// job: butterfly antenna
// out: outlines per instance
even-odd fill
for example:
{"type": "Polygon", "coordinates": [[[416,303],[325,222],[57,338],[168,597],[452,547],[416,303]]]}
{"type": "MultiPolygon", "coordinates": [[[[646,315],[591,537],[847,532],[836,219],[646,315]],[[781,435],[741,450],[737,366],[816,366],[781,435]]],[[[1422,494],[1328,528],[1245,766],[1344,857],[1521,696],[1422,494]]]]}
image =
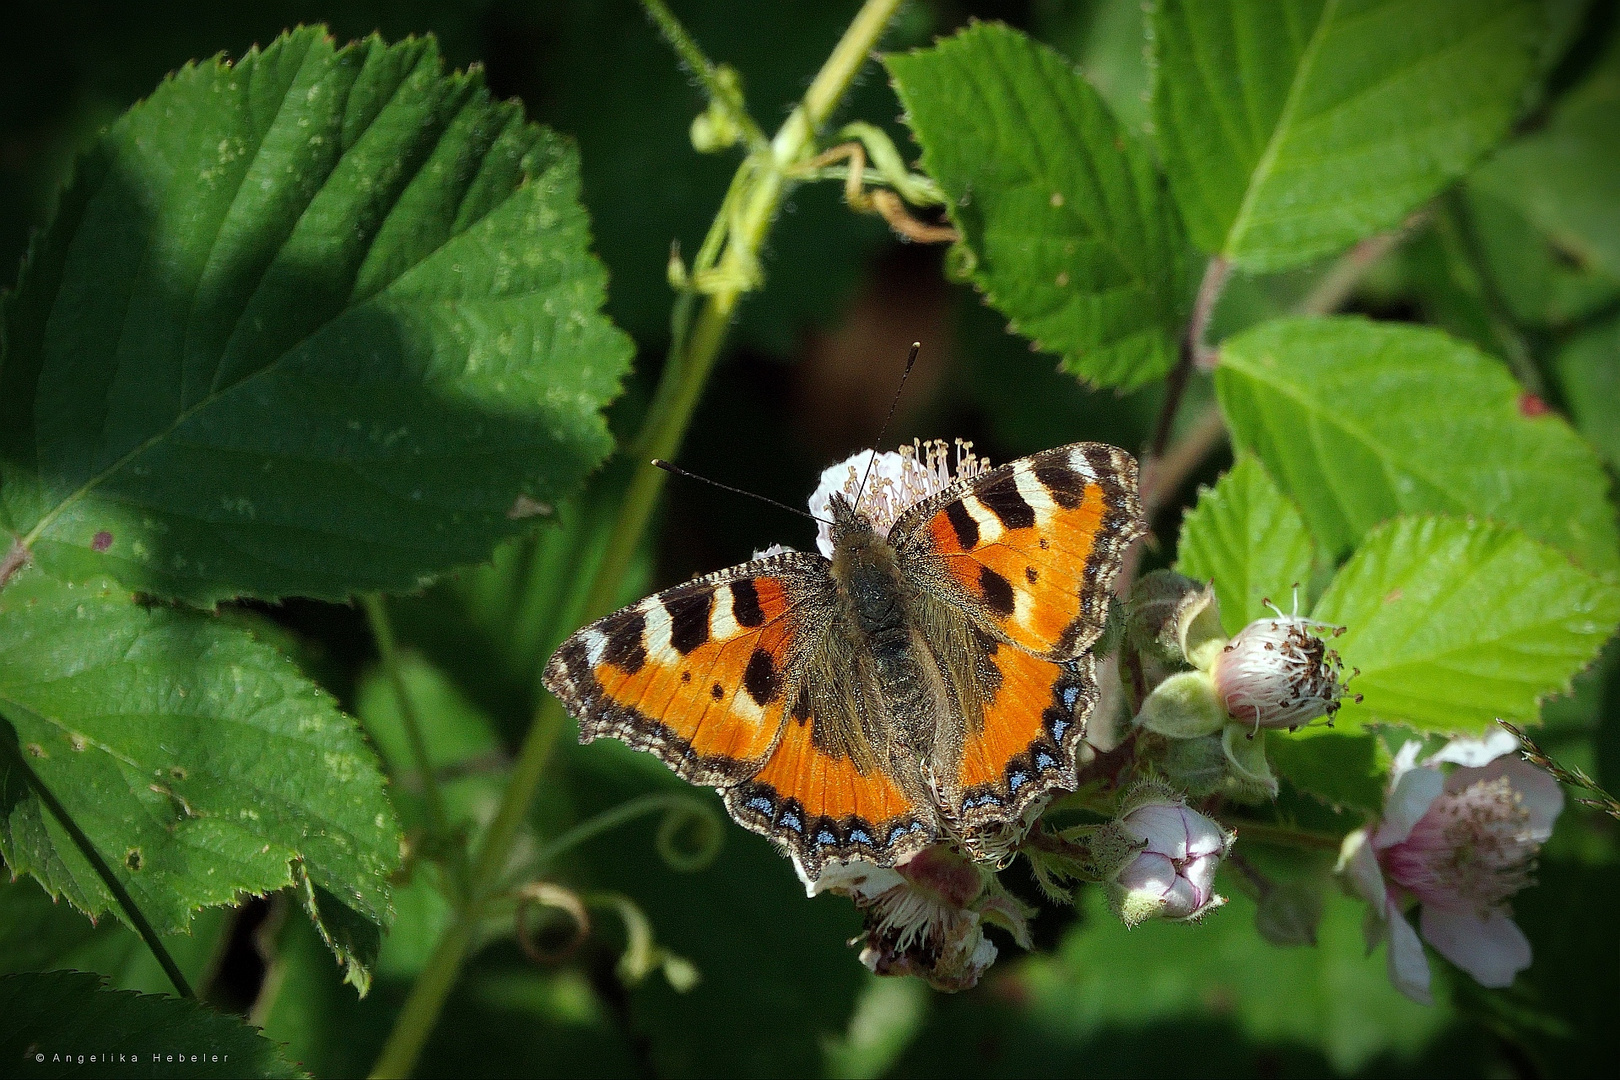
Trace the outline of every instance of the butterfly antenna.
{"type": "Polygon", "coordinates": [[[920,342],[913,342],[910,348],[903,373],[887,414],[879,431],[878,437],[872,448],[872,453],[857,492],[853,507],[859,509],[860,500],[889,424],[895,412],[906,381],[912,370],[920,352],[920,342]]]}
{"type": "Polygon", "coordinates": [[[831,523],[808,512],[759,494],[719,482],[709,478],[683,469],[663,459],[652,459],[652,465],[670,474],[702,482],[723,490],[751,498],[821,523],[831,523]]]}

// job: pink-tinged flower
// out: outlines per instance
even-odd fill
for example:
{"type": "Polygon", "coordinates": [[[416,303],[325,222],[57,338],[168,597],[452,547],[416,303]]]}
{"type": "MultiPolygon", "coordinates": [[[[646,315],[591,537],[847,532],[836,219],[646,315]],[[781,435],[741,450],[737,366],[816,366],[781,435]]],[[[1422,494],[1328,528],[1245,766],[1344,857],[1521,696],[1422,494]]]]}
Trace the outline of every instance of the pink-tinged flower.
{"type": "Polygon", "coordinates": [[[887,976],[916,975],[944,992],[972,988],[998,955],[996,946],[983,934],[986,921],[1010,930],[1020,945],[1030,947],[1027,922],[1031,912],[998,885],[993,876],[945,845],[936,845],[920,851],[890,869],[860,860],[829,863],[813,881],[800,872],[811,897],[830,891],[851,897],[866,916],[860,959],[874,973],[887,976]]]}
{"type": "Polygon", "coordinates": [[[1430,971],[1419,937],[1404,913],[1414,903],[1421,905],[1419,927],[1423,940],[1486,987],[1507,987],[1531,962],[1531,945],[1512,919],[1509,898],[1532,881],[1536,857],[1563,806],[1563,793],[1552,776],[1517,757],[1518,741],[1500,729],[1481,739],[1456,739],[1418,766],[1419,743],[1408,742],[1397,755],[1383,818],[1347,836],[1340,854],[1339,871],[1374,910],[1368,944],[1388,934],[1388,966],[1393,984],[1413,1000],[1430,1004],[1430,971]],[[1447,775],[1440,770],[1443,763],[1455,766],[1447,775]]]}
{"type": "Polygon", "coordinates": [[[971,443],[956,439],[954,470],[949,445],[942,438],[900,447],[897,452],[863,451],[825,469],[809,501],[809,512],[820,520],[817,543],[821,553],[830,559],[833,555],[830,500],[835,492],[854,505],[858,492],[860,501],[854,508],[868,516],[877,534],[886,537],[889,529],[907,508],[941,491],[958,479],[979,475],[990,470],[990,463],[973,452],[971,443]]]}
{"type": "Polygon", "coordinates": [[[1341,629],[1295,615],[1277,615],[1251,622],[1218,653],[1211,670],[1217,695],[1232,718],[1250,723],[1256,728],[1294,729],[1324,716],[1331,718],[1347,693],[1340,657],[1326,643],[1322,634],[1341,629]]]}
{"type": "Polygon", "coordinates": [[[1210,818],[1189,808],[1180,796],[1151,783],[1126,798],[1122,813],[1113,824],[1140,847],[1109,882],[1109,897],[1116,911],[1128,926],[1155,917],[1181,921],[1197,919],[1226,901],[1213,892],[1213,881],[1219,862],[1229,852],[1234,836],[1210,818]]]}

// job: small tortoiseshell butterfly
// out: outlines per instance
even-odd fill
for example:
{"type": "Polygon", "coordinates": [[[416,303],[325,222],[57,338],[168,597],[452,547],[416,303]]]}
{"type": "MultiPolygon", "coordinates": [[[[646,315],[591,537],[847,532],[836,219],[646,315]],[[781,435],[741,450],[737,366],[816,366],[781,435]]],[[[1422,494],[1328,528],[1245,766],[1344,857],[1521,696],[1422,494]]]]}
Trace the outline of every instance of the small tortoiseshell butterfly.
{"type": "Polygon", "coordinates": [[[717,787],[736,821],[783,844],[812,879],[829,859],[863,859],[887,866],[947,836],[978,853],[1017,833],[1029,808],[1053,792],[1074,787],[1081,736],[1098,696],[1091,647],[1103,631],[1111,588],[1128,543],[1143,532],[1134,458],[1111,445],[1076,442],[962,478],[901,512],[885,536],[841,494],[831,496],[833,558],[791,550],[688,581],[601,619],[570,636],[548,662],[543,681],[580,722],[582,742],[610,735],[655,754],[687,781],[717,787]]]}

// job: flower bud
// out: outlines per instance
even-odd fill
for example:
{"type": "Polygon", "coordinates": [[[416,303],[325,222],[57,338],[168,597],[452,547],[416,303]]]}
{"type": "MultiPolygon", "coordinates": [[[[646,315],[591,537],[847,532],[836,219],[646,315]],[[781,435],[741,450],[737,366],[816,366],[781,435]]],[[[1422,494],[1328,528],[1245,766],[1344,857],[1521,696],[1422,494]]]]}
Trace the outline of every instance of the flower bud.
{"type": "Polygon", "coordinates": [[[1169,671],[1182,666],[1206,667],[1225,640],[1219,620],[1219,610],[1212,587],[1168,570],[1158,570],[1141,578],[1131,591],[1126,632],[1131,643],[1148,665],[1169,671]]]}
{"type": "Polygon", "coordinates": [[[1111,904],[1127,926],[1155,917],[1182,921],[1195,919],[1226,901],[1213,892],[1213,879],[1219,862],[1229,850],[1234,837],[1213,820],[1189,808],[1183,799],[1161,785],[1147,783],[1127,798],[1123,813],[1113,824],[1142,846],[1115,876],[1109,887],[1111,904]]]}
{"type": "Polygon", "coordinates": [[[1173,739],[1193,739],[1220,731],[1229,719],[1208,674],[1193,670],[1175,673],[1159,683],[1143,702],[1137,720],[1146,729],[1173,739]]]}
{"type": "Polygon", "coordinates": [[[1325,630],[1342,631],[1300,616],[1279,616],[1251,622],[1218,653],[1211,670],[1215,691],[1232,717],[1258,728],[1284,728],[1292,730],[1324,715],[1331,718],[1347,695],[1339,655],[1327,646],[1321,634],[1325,630]]]}

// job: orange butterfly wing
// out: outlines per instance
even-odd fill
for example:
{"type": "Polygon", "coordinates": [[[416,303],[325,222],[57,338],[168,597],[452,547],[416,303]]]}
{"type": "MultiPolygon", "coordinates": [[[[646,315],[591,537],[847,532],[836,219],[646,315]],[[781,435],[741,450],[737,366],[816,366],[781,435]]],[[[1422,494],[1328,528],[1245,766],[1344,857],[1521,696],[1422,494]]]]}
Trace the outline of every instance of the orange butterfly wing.
{"type": "Polygon", "coordinates": [[[1076,443],[1019,459],[952,488],[906,511],[889,535],[904,565],[920,579],[937,581],[997,636],[1043,659],[1059,663],[1080,657],[1098,639],[1106,622],[1108,599],[1128,544],[1146,530],[1136,491],[1136,461],[1122,450],[1099,443],[1076,443]]]}
{"type": "Polygon", "coordinates": [[[795,670],[796,658],[814,652],[814,636],[829,632],[834,589],[827,560],[815,554],[787,553],[689,581],[603,618],[572,635],[549,660],[543,681],[579,721],[581,742],[610,736],[657,755],[685,780],[721,788],[732,816],[746,827],[783,842],[812,873],[827,859],[862,857],[888,863],[934,837],[933,810],[918,806],[881,768],[858,767],[853,757],[817,744],[805,671],[795,670]]]}

